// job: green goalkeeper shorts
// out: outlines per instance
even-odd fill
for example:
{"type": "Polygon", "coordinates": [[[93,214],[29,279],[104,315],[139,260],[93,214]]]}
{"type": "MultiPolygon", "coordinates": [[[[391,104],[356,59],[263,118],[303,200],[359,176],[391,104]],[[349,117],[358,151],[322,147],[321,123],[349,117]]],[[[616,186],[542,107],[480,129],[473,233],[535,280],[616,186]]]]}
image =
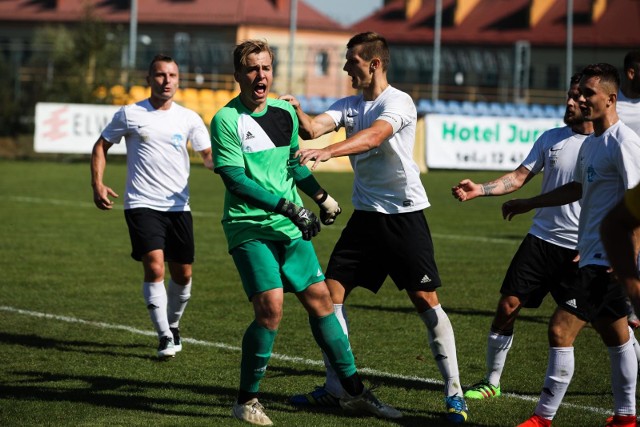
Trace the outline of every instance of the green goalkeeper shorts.
{"type": "Polygon", "coordinates": [[[295,293],[303,291],[310,285],[324,280],[324,275],[311,242],[300,238],[288,241],[254,240],[245,242],[230,251],[240,276],[246,294],[249,300],[257,293],[264,292],[272,289],[283,288],[285,292],[291,292],[295,293]]]}

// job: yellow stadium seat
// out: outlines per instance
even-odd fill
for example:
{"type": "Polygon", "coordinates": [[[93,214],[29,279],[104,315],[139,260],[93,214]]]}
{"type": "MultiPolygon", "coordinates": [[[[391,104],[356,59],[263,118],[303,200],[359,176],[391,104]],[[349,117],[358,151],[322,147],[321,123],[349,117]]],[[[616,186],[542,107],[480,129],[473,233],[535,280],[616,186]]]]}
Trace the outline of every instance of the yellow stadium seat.
{"type": "Polygon", "coordinates": [[[142,86],[137,85],[133,85],[129,90],[129,96],[131,101],[133,102],[137,102],[147,98],[150,96],[150,88],[149,88],[142,86]]]}
{"type": "Polygon", "coordinates": [[[199,99],[198,90],[194,88],[183,88],[182,91],[182,97],[184,102],[199,102],[199,99]]]}
{"type": "Polygon", "coordinates": [[[208,128],[213,117],[217,111],[215,111],[212,109],[211,109],[207,111],[204,111],[200,114],[204,122],[207,127],[208,128]]]}
{"type": "Polygon", "coordinates": [[[175,93],[173,99],[175,101],[179,103],[182,102],[183,98],[182,93],[182,89],[178,88],[175,93]]]}
{"type": "Polygon", "coordinates": [[[118,105],[126,105],[128,102],[128,95],[126,89],[121,85],[115,85],[111,87],[109,92],[112,99],[113,104],[118,105]]]}
{"type": "Polygon", "coordinates": [[[108,93],[107,88],[104,86],[98,86],[94,91],[93,95],[98,99],[103,100],[107,97],[108,93]]]}
{"type": "Polygon", "coordinates": [[[217,108],[221,108],[229,102],[234,96],[232,92],[228,90],[223,89],[219,89],[215,91],[215,103],[217,106],[217,108]]]}
{"type": "Polygon", "coordinates": [[[211,89],[205,88],[201,89],[200,89],[198,93],[200,101],[203,102],[214,102],[215,100],[215,91],[211,89]]]}

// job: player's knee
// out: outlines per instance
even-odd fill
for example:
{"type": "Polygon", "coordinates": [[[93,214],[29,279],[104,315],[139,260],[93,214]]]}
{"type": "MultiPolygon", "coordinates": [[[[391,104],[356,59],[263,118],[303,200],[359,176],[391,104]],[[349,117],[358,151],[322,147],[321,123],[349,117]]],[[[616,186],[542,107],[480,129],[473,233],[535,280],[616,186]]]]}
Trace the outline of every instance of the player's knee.
{"type": "Polygon", "coordinates": [[[549,324],[548,334],[549,344],[552,347],[566,347],[571,346],[573,342],[572,338],[568,332],[562,325],[549,324]]]}

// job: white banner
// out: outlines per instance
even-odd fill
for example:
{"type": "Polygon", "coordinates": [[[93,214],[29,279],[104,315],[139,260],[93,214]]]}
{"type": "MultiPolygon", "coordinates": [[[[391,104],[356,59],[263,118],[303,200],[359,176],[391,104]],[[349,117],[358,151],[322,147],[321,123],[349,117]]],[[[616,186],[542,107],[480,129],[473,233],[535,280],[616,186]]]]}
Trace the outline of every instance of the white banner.
{"type": "MultiPolygon", "coordinates": [[[[35,124],[34,151],[41,153],[61,153],[90,154],[95,143],[103,130],[113,117],[120,106],[55,103],[39,103],[36,105],[35,124]]],[[[109,154],[126,154],[126,145],[123,139],[120,144],[115,144],[109,149],[109,154]]]]}
{"type": "Polygon", "coordinates": [[[459,115],[433,115],[429,114],[425,116],[426,128],[426,163],[429,168],[493,170],[512,170],[517,168],[526,157],[537,138],[546,130],[564,125],[561,119],[536,118],[474,117],[459,115]]]}

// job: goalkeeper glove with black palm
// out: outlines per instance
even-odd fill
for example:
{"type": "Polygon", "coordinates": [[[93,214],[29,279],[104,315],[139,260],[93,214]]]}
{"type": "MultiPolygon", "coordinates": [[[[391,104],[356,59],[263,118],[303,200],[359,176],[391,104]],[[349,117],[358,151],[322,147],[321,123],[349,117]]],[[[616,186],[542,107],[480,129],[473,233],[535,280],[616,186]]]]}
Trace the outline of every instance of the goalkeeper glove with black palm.
{"type": "Polygon", "coordinates": [[[321,198],[315,202],[320,206],[320,216],[321,222],[325,225],[330,225],[334,223],[337,216],[341,213],[341,209],[339,205],[336,200],[329,195],[324,189],[323,194],[321,198]]]}
{"type": "Polygon", "coordinates": [[[302,238],[305,240],[310,240],[320,232],[320,222],[315,214],[311,211],[305,208],[285,199],[281,199],[276,207],[276,212],[285,216],[293,222],[302,233],[302,238]]]}

